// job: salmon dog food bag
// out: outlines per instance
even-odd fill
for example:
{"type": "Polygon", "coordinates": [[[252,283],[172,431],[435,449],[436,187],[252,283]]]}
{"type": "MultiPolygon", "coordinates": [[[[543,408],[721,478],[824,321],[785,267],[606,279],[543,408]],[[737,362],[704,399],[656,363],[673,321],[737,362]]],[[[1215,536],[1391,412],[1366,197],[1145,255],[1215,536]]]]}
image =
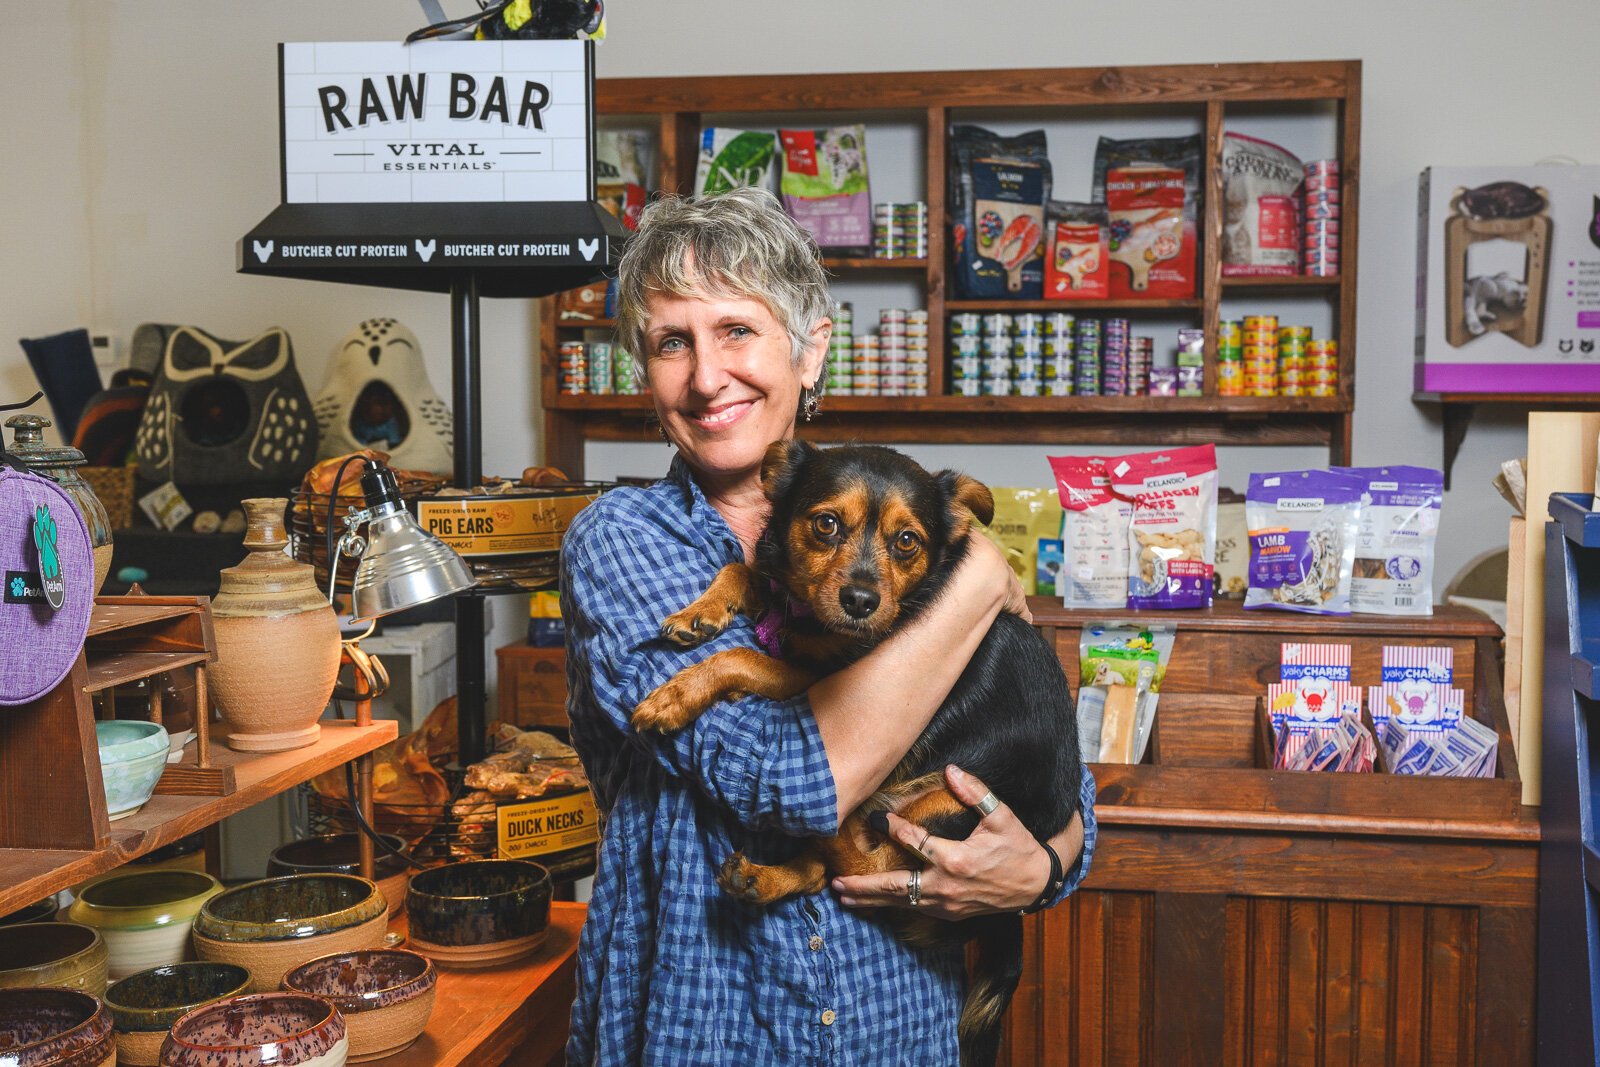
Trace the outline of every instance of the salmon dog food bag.
{"type": "Polygon", "coordinates": [[[1068,300],[1107,299],[1109,295],[1109,273],[1108,222],[1105,206],[1101,204],[1050,201],[1048,215],[1050,246],[1046,267],[1045,298],[1068,300]]]}
{"type": "Polygon", "coordinates": [[[963,298],[1041,299],[1044,293],[1045,211],[1051,188],[1051,170],[1042,129],[1007,138],[977,126],[957,125],[950,133],[952,172],[950,176],[952,243],[954,252],[956,292],[963,298]]]}
{"type": "Polygon", "coordinates": [[[1094,162],[1094,199],[1106,205],[1109,218],[1110,298],[1115,299],[1193,298],[1196,293],[1199,178],[1204,145],[1200,134],[1189,137],[1122,140],[1100,137],[1094,162]]]}
{"type": "Polygon", "coordinates": [[[1107,458],[1113,493],[1132,501],[1128,541],[1127,607],[1131,609],[1179,609],[1208,607],[1212,604],[1218,486],[1215,446],[1207,445],[1107,458]]]}

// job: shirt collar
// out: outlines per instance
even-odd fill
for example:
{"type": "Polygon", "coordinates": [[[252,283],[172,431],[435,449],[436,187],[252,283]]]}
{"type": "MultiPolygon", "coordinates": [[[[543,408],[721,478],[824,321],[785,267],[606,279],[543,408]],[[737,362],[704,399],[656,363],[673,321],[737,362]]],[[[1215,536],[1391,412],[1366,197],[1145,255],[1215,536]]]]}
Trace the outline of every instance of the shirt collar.
{"type": "Polygon", "coordinates": [[[704,532],[709,543],[722,546],[726,550],[729,562],[742,562],[744,549],[721,514],[707,501],[701,488],[695,480],[690,469],[680,453],[675,452],[666,479],[680,488],[686,514],[695,527],[704,532]]]}

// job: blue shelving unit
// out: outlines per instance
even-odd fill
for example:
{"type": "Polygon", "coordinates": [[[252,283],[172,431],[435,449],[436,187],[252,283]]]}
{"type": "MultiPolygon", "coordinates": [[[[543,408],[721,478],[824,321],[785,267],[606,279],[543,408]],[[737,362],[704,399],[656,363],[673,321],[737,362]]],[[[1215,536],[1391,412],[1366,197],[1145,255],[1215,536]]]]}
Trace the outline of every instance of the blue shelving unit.
{"type": "Polygon", "coordinates": [[[1600,1040],[1600,882],[1600,781],[1595,777],[1600,770],[1600,519],[1588,494],[1552,494],[1546,534],[1545,591],[1545,649],[1543,695],[1543,798],[1541,825],[1538,954],[1538,1061],[1551,1067],[1596,1064],[1600,1040]]]}

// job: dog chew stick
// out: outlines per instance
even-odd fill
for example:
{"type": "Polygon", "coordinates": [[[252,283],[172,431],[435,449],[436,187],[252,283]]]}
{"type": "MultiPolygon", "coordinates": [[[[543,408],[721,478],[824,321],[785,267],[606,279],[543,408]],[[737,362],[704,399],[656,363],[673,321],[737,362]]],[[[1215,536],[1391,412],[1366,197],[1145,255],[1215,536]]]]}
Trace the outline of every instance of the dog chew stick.
{"type": "Polygon", "coordinates": [[[1132,762],[1138,692],[1137,687],[1120,684],[1114,684],[1106,687],[1106,691],[1099,757],[1099,762],[1127,764],[1132,762]]]}

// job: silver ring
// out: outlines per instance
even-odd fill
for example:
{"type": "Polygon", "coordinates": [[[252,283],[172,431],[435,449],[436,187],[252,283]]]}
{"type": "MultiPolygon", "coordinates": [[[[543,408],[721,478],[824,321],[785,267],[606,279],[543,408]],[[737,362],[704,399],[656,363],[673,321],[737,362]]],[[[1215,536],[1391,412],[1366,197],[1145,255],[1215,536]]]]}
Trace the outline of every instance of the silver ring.
{"type": "Polygon", "coordinates": [[[914,907],[919,906],[921,898],[920,876],[922,872],[918,869],[910,872],[910,876],[908,881],[907,896],[909,906],[914,907]]]}
{"type": "Polygon", "coordinates": [[[993,792],[989,791],[975,805],[980,812],[982,816],[987,816],[993,813],[1000,806],[1000,802],[993,792]]]}
{"type": "Polygon", "coordinates": [[[925,832],[925,836],[916,848],[916,852],[925,858],[928,858],[928,854],[925,850],[925,846],[928,840],[932,837],[931,829],[925,832]]]}

